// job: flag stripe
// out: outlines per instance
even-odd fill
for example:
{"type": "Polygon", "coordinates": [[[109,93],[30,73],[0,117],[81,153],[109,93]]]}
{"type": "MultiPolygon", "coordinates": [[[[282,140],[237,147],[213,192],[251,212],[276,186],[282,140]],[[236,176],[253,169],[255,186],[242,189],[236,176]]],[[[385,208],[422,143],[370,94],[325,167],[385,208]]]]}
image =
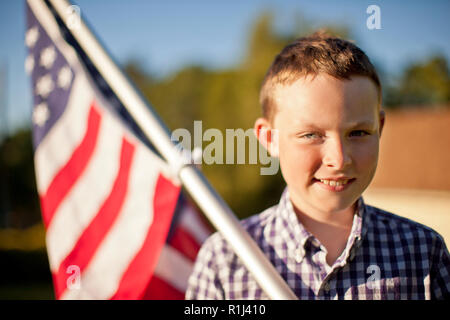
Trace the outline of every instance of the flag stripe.
{"type": "Polygon", "coordinates": [[[81,142],[87,129],[87,120],[94,96],[85,77],[76,77],[74,81],[73,88],[73,92],[83,92],[83,94],[73,95],[70,96],[66,110],[41,142],[36,150],[34,158],[35,160],[37,188],[39,195],[44,195],[50,184],[59,170],[66,164],[72,155],[73,151],[81,142]]]}
{"type": "Polygon", "coordinates": [[[186,204],[185,208],[183,208],[183,211],[180,217],[179,224],[185,230],[195,237],[197,243],[203,243],[206,239],[211,233],[210,229],[205,223],[202,219],[199,213],[193,208],[191,204],[186,204]]]}
{"type": "Polygon", "coordinates": [[[175,230],[171,238],[170,237],[169,245],[176,249],[185,256],[192,261],[194,261],[200,248],[200,245],[192,235],[179,225],[175,230]]]}
{"type": "Polygon", "coordinates": [[[71,251],[80,237],[84,229],[90,224],[110,193],[117,175],[120,169],[120,164],[121,142],[124,131],[114,118],[106,112],[102,112],[102,123],[96,148],[89,162],[88,166],[59,207],[55,213],[51,223],[47,230],[46,237],[50,266],[51,271],[56,273],[62,261],[71,251]]]}
{"type": "Polygon", "coordinates": [[[147,287],[142,299],[147,300],[184,300],[185,296],[184,291],[181,291],[170,285],[169,283],[155,275],[154,275],[151,280],[148,287],[147,287]]]}
{"type": "Polygon", "coordinates": [[[137,299],[143,296],[144,291],[150,280],[158,260],[163,245],[167,235],[181,186],[175,186],[172,182],[162,175],[160,175],[157,182],[153,200],[149,199],[153,204],[154,219],[141,249],[131,263],[122,278],[116,292],[110,299],[137,299]]]}
{"type": "Polygon", "coordinates": [[[48,227],[56,210],[64,198],[68,193],[74,184],[79,178],[86,167],[92,154],[93,154],[97,139],[100,127],[101,117],[100,113],[97,111],[93,104],[91,106],[88,118],[88,124],[86,133],[81,143],[74,151],[71,158],[61,170],[60,170],[51,183],[45,195],[41,197],[41,201],[44,224],[48,227]]]}
{"type": "Polygon", "coordinates": [[[166,244],[161,252],[160,259],[156,267],[154,272],[159,278],[163,279],[179,290],[184,292],[187,288],[187,282],[193,268],[193,264],[191,260],[187,259],[183,254],[179,252],[175,249],[166,244]]]}
{"type": "Polygon", "coordinates": [[[124,202],[128,184],[128,180],[135,147],[124,138],[122,141],[122,145],[120,163],[120,169],[115,181],[112,191],[91,223],[84,231],[74,248],[61,264],[55,279],[55,291],[58,299],[66,288],[67,275],[66,270],[71,265],[77,265],[82,273],[95,253],[101,242],[118,215],[124,202]]]}
{"type": "Polygon", "coordinates": [[[154,196],[157,181],[161,167],[164,163],[136,140],[136,148],[131,171],[126,200],[116,221],[102,242],[97,252],[81,276],[82,287],[80,291],[68,290],[62,295],[62,299],[109,299],[117,290],[118,284],[129,264],[141,248],[154,217],[151,201],[154,196]]]}

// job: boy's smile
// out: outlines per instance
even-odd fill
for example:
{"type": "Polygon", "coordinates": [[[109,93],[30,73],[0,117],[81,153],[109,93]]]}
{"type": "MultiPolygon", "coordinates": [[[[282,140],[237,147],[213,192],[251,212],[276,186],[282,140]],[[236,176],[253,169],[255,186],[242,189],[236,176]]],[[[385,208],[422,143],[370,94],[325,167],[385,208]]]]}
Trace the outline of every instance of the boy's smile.
{"type": "Polygon", "coordinates": [[[275,140],[271,150],[273,156],[279,156],[282,173],[289,189],[291,200],[296,208],[306,214],[325,217],[343,211],[352,212],[352,206],[373,179],[377,165],[380,135],[385,116],[380,112],[378,92],[373,82],[368,77],[356,76],[348,80],[340,80],[326,74],[321,73],[316,76],[303,77],[288,85],[278,85],[274,90],[274,98],[277,109],[272,124],[259,120],[262,127],[267,126],[277,130],[278,144],[275,140]]]}

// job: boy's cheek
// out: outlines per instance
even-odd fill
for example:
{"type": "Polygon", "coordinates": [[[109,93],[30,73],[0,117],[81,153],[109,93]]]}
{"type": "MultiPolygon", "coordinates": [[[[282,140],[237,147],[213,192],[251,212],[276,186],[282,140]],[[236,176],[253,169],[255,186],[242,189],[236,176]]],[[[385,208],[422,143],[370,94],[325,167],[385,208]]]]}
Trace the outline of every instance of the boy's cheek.
{"type": "Polygon", "coordinates": [[[360,181],[366,181],[366,183],[370,183],[374,176],[378,165],[378,148],[371,147],[369,148],[362,148],[358,151],[358,155],[357,159],[354,164],[356,171],[362,180],[360,181]]]}
{"type": "Polygon", "coordinates": [[[312,176],[317,169],[320,165],[320,156],[311,151],[305,150],[297,146],[289,146],[283,145],[280,149],[280,165],[284,175],[286,179],[291,180],[296,180],[304,176],[312,176]]]}
{"type": "Polygon", "coordinates": [[[378,140],[374,139],[371,143],[364,145],[361,146],[356,150],[359,161],[360,162],[368,164],[375,163],[375,165],[378,160],[379,150],[379,145],[378,140]]]}

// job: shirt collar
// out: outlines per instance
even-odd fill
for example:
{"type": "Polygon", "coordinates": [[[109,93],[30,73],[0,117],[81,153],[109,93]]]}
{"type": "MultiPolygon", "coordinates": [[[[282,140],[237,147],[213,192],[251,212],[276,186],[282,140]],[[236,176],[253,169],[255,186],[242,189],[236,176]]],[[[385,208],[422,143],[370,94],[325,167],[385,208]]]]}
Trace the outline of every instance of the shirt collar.
{"type": "Polygon", "coordinates": [[[356,209],[353,220],[352,227],[349,237],[347,241],[346,246],[342,254],[338,258],[334,265],[344,266],[347,262],[353,259],[356,253],[357,248],[359,248],[362,242],[363,237],[367,231],[367,222],[368,214],[366,214],[366,207],[361,196],[357,201],[356,205],[356,209]]]}
{"type": "MultiPolygon", "coordinates": [[[[299,262],[303,259],[306,253],[307,246],[311,247],[310,244],[318,247],[320,242],[308,231],[304,227],[298,219],[296,215],[291,201],[290,200],[288,188],[286,187],[282,194],[280,201],[276,210],[275,229],[275,233],[279,233],[282,241],[285,243],[288,251],[288,256],[294,255],[296,261],[299,262]]],[[[354,255],[354,250],[361,245],[362,239],[367,232],[367,220],[368,218],[367,209],[361,196],[357,201],[356,209],[349,238],[343,253],[338,259],[335,264],[344,264],[349,260],[353,259],[354,255]]]]}

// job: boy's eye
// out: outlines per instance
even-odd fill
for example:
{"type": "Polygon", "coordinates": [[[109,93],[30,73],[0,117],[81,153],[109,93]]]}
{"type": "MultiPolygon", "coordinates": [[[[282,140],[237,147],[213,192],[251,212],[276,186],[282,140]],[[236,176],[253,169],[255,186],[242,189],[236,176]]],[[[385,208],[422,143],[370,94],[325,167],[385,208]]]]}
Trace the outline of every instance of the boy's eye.
{"type": "Polygon", "coordinates": [[[304,134],[300,136],[300,138],[309,139],[313,139],[320,138],[320,135],[317,133],[306,133],[308,134],[304,134]]]}
{"type": "Polygon", "coordinates": [[[371,134],[367,131],[363,130],[355,130],[350,133],[350,136],[362,137],[363,136],[369,135],[371,134]]]}

